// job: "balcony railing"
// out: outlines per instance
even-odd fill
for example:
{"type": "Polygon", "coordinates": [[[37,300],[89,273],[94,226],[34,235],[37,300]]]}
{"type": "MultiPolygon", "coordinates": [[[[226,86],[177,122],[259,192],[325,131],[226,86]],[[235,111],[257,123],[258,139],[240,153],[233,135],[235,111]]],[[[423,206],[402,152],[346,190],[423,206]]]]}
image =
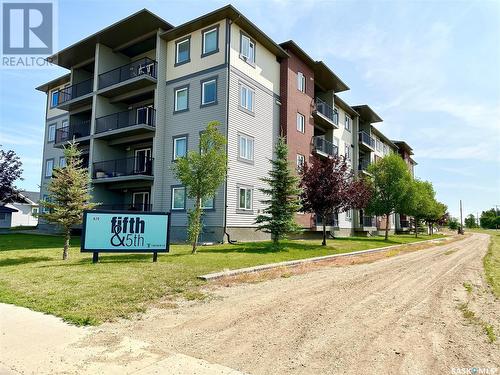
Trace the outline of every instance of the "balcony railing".
{"type": "Polygon", "coordinates": [[[321,137],[317,136],[313,137],[313,145],[316,151],[326,154],[330,156],[337,156],[338,154],[338,146],[337,146],[331,142],[328,141],[321,137]]]}
{"type": "Polygon", "coordinates": [[[146,175],[153,176],[153,163],[154,159],[150,157],[131,157],[129,158],[111,160],[93,163],[93,179],[99,179],[127,176],[140,175],[146,175]]]}
{"type": "Polygon", "coordinates": [[[333,122],[334,124],[338,125],[338,112],[333,108],[325,102],[319,98],[316,98],[316,110],[323,115],[333,122]]]}
{"type": "Polygon", "coordinates": [[[93,91],[93,78],[80,82],[59,90],[58,99],[58,106],[66,102],[90,93],[93,91]]]}
{"type": "Polygon", "coordinates": [[[361,219],[363,228],[364,227],[374,227],[376,226],[375,219],[374,217],[368,216],[363,216],[361,219]]]}
{"type": "Polygon", "coordinates": [[[132,62],[117,68],[101,74],[99,74],[99,81],[98,83],[99,89],[105,88],[115,84],[120,83],[135,77],[146,75],[156,78],[157,76],[157,62],[148,58],[144,58],[139,60],[132,62]]]}
{"type": "Polygon", "coordinates": [[[367,133],[363,131],[360,131],[359,134],[359,141],[364,144],[367,145],[373,149],[375,148],[375,140],[367,133]]]}
{"type": "Polygon", "coordinates": [[[105,116],[96,119],[96,128],[95,133],[100,133],[123,128],[135,125],[142,124],[151,126],[155,126],[155,110],[150,107],[139,107],[141,108],[136,108],[126,111],[120,112],[105,116]]]}
{"type": "Polygon", "coordinates": [[[73,139],[76,139],[88,136],[90,135],[90,120],[86,120],[82,121],[75,122],[75,123],[71,122],[70,125],[64,127],[56,130],[56,138],[55,143],[59,143],[69,141],[73,139]]]}
{"type": "Polygon", "coordinates": [[[131,204],[102,204],[98,206],[95,207],[95,209],[103,210],[122,211],[152,211],[152,206],[153,205],[149,204],[129,203],[131,204]]]}

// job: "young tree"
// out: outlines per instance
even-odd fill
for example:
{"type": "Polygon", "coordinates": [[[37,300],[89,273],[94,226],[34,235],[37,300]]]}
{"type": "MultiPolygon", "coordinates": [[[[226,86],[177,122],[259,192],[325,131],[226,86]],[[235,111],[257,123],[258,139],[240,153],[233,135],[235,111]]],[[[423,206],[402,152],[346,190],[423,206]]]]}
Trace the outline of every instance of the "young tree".
{"type": "Polygon", "coordinates": [[[478,227],[476,219],[474,215],[473,214],[469,214],[465,219],[464,221],[465,227],[470,229],[478,227]]]}
{"type": "Polygon", "coordinates": [[[485,211],[482,212],[480,218],[480,226],[483,228],[488,229],[492,229],[499,228],[500,226],[500,211],[497,210],[492,208],[492,209],[485,211]]]}
{"type": "Polygon", "coordinates": [[[6,151],[0,148],[0,202],[3,202],[17,196],[19,192],[14,183],[18,179],[22,180],[21,175],[23,171],[21,168],[22,167],[22,163],[19,158],[13,150],[6,151]]]}
{"type": "Polygon", "coordinates": [[[434,214],[433,211],[436,203],[435,198],[435,193],[431,183],[427,181],[413,180],[410,188],[405,205],[407,214],[413,216],[415,223],[415,237],[418,237],[418,227],[422,220],[427,221],[428,218],[433,218],[434,214]]]}
{"type": "Polygon", "coordinates": [[[260,179],[270,187],[259,190],[270,198],[260,201],[267,205],[262,214],[257,216],[256,221],[259,230],[266,232],[271,234],[274,248],[279,249],[279,241],[284,238],[289,233],[299,231],[299,226],[295,223],[294,215],[300,208],[299,196],[300,192],[298,185],[299,179],[294,174],[289,166],[288,157],[288,148],[283,138],[279,138],[275,151],[275,159],[270,161],[273,167],[269,172],[269,177],[260,179]]]}
{"type": "Polygon", "coordinates": [[[425,221],[426,221],[429,227],[429,235],[432,235],[434,231],[434,225],[444,225],[447,221],[447,206],[444,204],[434,199],[433,200],[431,209],[425,217],[425,221]]]}
{"type": "MultiPolygon", "coordinates": [[[[300,189],[302,188],[301,198],[302,206],[302,211],[315,214],[322,220],[323,226],[323,238],[322,245],[326,246],[326,229],[327,221],[337,212],[342,212],[352,208],[363,208],[354,206],[355,195],[363,196],[363,193],[359,192],[358,188],[367,186],[353,179],[352,173],[344,157],[320,158],[314,157],[311,165],[304,165],[301,175],[300,189]]],[[[363,203],[361,199],[358,203],[363,203]]]]}
{"type": "Polygon", "coordinates": [[[186,190],[187,196],[195,200],[195,208],[189,210],[188,239],[192,244],[192,254],[196,253],[198,241],[201,229],[202,204],[203,200],[213,198],[226,176],[227,168],[226,140],[224,136],[218,129],[219,123],[215,121],[208,123],[206,130],[201,133],[200,138],[198,151],[189,151],[186,157],[178,159],[174,168],[174,172],[178,180],[185,186],[186,190]]]}
{"type": "Polygon", "coordinates": [[[90,202],[91,198],[90,191],[90,181],[87,168],[82,167],[81,153],[76,142],[72,142],[64,148],[64,156],[66,160],[66,166],[61,168],[54,168],[53,175],[48,185],[48,199],[40,201],[40,205],[48,212],[38,215],[42,218],[52,223],[57,224],[63,229],[65,237],[63,252],[63,261],[69,258],[68,250],[70,245],[71,233],[71,228],[82,223],[83,215],[83,211],[94,208],[97,204],[90,202]]]}
{"type": "Polygon", "coordinates": [[[448,228],[451,230],[458,230],[460,224],[458,219],[454,217],[451,217],[448,222],[448,228]]]}
{"type": "MultiPolygon", "coordinates": [[[[373,195],[367,208],[367,212],[380,216],[385,215],[387,219],[393,213],[398,212],[401,214],[407,214],[406,210],[407,206],[408,194],[412,184],[412,178],[403,159],[395,154],[389,154],[377,162],[372,164],[367,168],[371,176],[371,182],[373,189],[373,195]]],[[[389,225],[386,225],[385,236],[385,240],[388,240],[389,225]]]]}

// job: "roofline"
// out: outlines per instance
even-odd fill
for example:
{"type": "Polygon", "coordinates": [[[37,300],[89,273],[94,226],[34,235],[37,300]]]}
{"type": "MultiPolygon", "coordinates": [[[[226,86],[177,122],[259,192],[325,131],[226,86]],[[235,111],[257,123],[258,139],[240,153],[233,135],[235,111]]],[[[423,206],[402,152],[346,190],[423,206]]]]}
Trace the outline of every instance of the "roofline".
{"type": "Polygon", "coordinates": [[[361,105],[356,105],[352,107],[361,114],[361,111],[358,111],[358,109],[366,108],[370,113],[370,115],[376,120],[370,122],[373,123],[382,122],[383,120],[369,105],[365,104],[361,105]]]}
{"type": "Polygon", "coordinates": [[[189,26],[195,23],[199,23],[212,18],[216,18],[220,19],[229,18],[238,23],[242,21],[241,20],[249,26],[255,34],[262,38],[260,41],[265,47],[272,51],[277,56],[284,58],[289,56],[285,50],[247,18],[243,14],[230,4],[186,22],[178,26],[164,32],[159,35],[166,40],[171,40],[189,33],[193,31],[189,26]],[[264,43],[262,43],[263,39],[264,43]]]}
{"type": "Polygon", "coordinates": [[[334,104],[338,103],[336,102],[340,103],[344,110],[349,110],[352,115],[356,116],[360,116],[358,112],[356,111],[349,105],[337,95],[335,93],[334,98],[334,104]]]}
{"type": "Polygon", "coordinates": [[[396,149],[399,149],[399,147],[385,135],[378,129],[376,127],[372,126],[372,131],[381,138],[382,138],[393,147],[396,149]]]}
{"type": "Polygon", "coordinates": [[[60,83],[65,82],[67,78],[68,83],[69,82],[71,77],[71,73],[68,73],[64,75],[56,78],[37,87],[35,89],[39,91],[45,92],[49,91],[48,90],[51,86],[55,86],[60,83]]]}
{"type": "Polygon", "coordinates": [[[316,61],[299,46],[296,42],[292,40],[290,40],[280,43],[281,48],[289,48],[295,52],[302,60],[308,64],[311,69],[315,68],[316,61]]]}
{"type": "Polygon", "coordinates": [[[398,144],[402,144],[403,147],[408,149],[410,153],[410,155],[413,155],[413,150],[411,146],[405,141],[401,140],[392,140],[393,143],[398,144]]]}
{"type": "Polygon", "coordinates": [[[316,61],[316,65],[318,65],[322,67],[338,81],[342,87],[341,89],[336,91],[337,92],[347,91],[351,89],[330,69],[323,61],[316,61]]]}

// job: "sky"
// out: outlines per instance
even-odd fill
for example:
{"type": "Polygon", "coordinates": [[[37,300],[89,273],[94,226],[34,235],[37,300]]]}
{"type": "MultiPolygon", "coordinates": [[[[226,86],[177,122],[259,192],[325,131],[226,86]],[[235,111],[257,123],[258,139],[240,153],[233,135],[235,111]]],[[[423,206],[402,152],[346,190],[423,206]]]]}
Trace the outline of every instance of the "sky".
{"type": "MultiPolygon", "coordinates": [[[[351,105],[368,104],[384,119],[377,127],[391,139],[404,140],[414,148],[417,178],[433,182],[439,200],[445,203],[454,217],[459,215],[459,199],[463,200],[464,214],[476,213],[500,204],[500,1],[327,1],[245,0],[231,3],[277,43],[293,39],[314,59],[324,61],[351,89],[339,95],[351,105]]],[[[18,182],[19,187],[29,190],[39,190],[44,129],[45,94],[35,91],[35,87],[67,72],[62,68],[44,69],[0,70],[0,143],[4,149],[14,149],[23,162],[23,181],[18,182]]],[[[228,4],[222,1],[102,0],[58,0],[58,48],[63,48],[143,8],[148,9],[175,26],[228,4]]]]}

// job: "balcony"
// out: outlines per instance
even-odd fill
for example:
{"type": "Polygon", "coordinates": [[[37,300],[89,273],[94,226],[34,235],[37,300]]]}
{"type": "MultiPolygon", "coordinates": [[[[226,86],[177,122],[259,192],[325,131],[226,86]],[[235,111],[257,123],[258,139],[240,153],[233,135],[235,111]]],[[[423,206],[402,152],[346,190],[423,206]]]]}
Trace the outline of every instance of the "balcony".
{"type": "Polygon", "coordinates": [[[83,120],[85,121],[72,122],[67,126],[56,130],[55,144],[59,146],[65,142],[73,140],[80,141],[89,141],[91,121],[90,120],[83,120]]]}
{"type": "Polygon", "coordinates": [[[92,102],[93,83],[93,79],[89,79],[84,81],[77,83],[59,90],[58,97],[58,103],[57,108],[64,110],[72,110],[78,107],[88,104],[92,102]]]}
{"type": "Polygon", "coordinates": [[[315,107],[313,111],[313,115],[319,125],[322,125],[328,128],[338,129],[338,113],[329,105],[325,102],[319,98],[316,98],[315,103],[315,107]]]}
{"type": "Polygon", "coordinates": [[[153,205],[149,204],[129,203],[131,204],[102,204],[94,208],[100,210],[121,211],[145,211],[147,212],[152,211],[152,206],[153,205]]]}
{"type": "Polygon", "coordinates": [[[157,62],[148,58],[144,58],[98,75],[98,84],[99,94],[107,97],[111,97],[123,94],[135,90],[144,88],[156,84],[157,80],[157,62]]]}
{"type": "Polygon", "coordinates": [[[131,158],[117,159],[93,163],[93,182],[96,183],[120,181],[143,180],[153,180],[153,163],[154,159],[150,157],[129,157],[131,158]]]}
{"type": "Polygon", "coordinates": [[[315,152],[319,155],[327,157],[331,157],[338,156],[338,146],[337,146],[331,142],[328,141],[321,137],[317,136],[313,137],[313,147],[315,152]]]}
{"type": "Polygon", "coordinates": [[[118,134],[121,136],[125,136],[134,135],[142,133],[151,133],[155,131],[155,119],[156,111],[150,107],[141,107],[126,111],[120,112],[105,116],[96,119],[95,137],[104,139],[114,137],[118,134]]]}
{"type": "Polygon", "coordinates": [[[375,151],[375,140],[367,133],[361,130],[358,134],[359,143],[361,147],[368,151],[375,151]]]}
{"type": "Polygon", "coordinates": [[[361,159],[359,162],[358,167],[358,171],[359,171],[368,175],[370,175],[369,171],[368,173],[368,168],[370,164],[370,162],[369,160],[365,160],[361,159]]]}

